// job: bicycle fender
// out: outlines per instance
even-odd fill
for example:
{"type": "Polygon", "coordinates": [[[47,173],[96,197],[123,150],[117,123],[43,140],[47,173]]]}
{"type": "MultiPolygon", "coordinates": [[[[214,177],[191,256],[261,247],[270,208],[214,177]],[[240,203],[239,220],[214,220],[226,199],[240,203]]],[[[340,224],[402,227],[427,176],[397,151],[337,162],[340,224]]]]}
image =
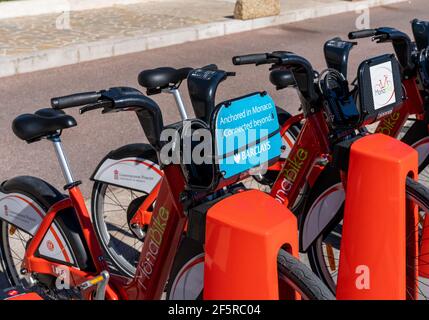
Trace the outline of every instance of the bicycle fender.
{"type": "Polygon", "coordinates": [[[300,252],[306,252],[310,246],[329,225],[342,211],[340,210],[345,200],[345,192],[341,182],[331,186],[322,193],[314,202],[306,214],[302,216],[300,223],[300,252]]]}
{"type": "Polygon", "coordinates": [[[155,150],[149,145],[145,144],[130,144],[112,151],[100,162],[90,180],[102,182],[146,193],[150,193],[160,181],[163,174],[157,162],[157,158],[155,150]]]}
{"type": "MultiPolygon", "coordinates": [[[[34,177],[24,176],[19,176],[3,182],[0,188],[0,219],[7,222],[21,230],[34,236],[48,211],[51,206],[66,197],[52,186],[40,179],[34,177]]],[[[70,208],[59,213],[41,242],[37,252],[39,256],[50,260],[85,269],[85,268],[92,267],[87,250],[82,239],[83,239],[77,218],[72,211],[74,209],[70,208]]]]}

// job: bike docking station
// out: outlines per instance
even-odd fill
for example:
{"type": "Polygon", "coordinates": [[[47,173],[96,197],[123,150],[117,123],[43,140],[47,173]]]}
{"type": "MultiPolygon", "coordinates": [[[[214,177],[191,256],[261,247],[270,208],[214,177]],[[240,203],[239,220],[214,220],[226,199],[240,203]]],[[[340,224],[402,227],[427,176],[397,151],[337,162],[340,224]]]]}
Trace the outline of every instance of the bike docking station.
{"type": "Polygon", "coordinates": [[[413,148],[391,137],[381,134],[372,134],[356,140],[338,144],[334,154],[334,162],[347,176],[345,203],[336,296],[339,300],[403,300],[407,298],[416,298],[418,294],[417,289],[418,264],[416,260],[418,240],[417,227],[418,223],[417,210],[407,203],[406,194],[406,177],[418,179],[418,154],[413,148]],[[410,288],[415,288],[414,292],[410,292],[410,288]],[[415,276],[410,278],[410,273],[415,276]],[[414,237],[414,241],[408,241],[414,237]]]}
{"type": "MultiPolygon", "coordinates": [[[[204,299],[251,300],[279,300],[278,261],[279,250],[283,249],[293,256],[298,257],[298,245],[297,220],[294,214],[268,194],[257,190],[248,190],[242,189],[216,203],[207,210],[205,230],[204,295],[204,299]]],[[[221,177],[217,185],[248,175],[249,170],[264,164],[271,165],[281,154],[281,141],[275,103],[266,92],[259,92],[219,104],[213,113],[211,122],[214,128],[216,156],[225,160],[215,166],[221,177]],[[233,143],[226,138],[234,131],[233,143]]],[[[283,295],[295,299],[295,292],[291,293],[279,291],[283,295]]]]}
{"type": "MultiPolygon", "coordinates": [[[[283,247],[287,251],[294,256],[298,256],[297,218],[287,208],[268,195],[258,191],[253,190],[241,192],[222,201],[222,206],[213,206],[208,212],[206,222],[206,238],[204,276],[204,299],[215,300],[278,300],[279,296],[277,260],[279,249],[283,247]],[[236,210],[239,206],[243,210],[236,210]]],[[[296,299],[292,295],[290,299],[296,299]]]]}

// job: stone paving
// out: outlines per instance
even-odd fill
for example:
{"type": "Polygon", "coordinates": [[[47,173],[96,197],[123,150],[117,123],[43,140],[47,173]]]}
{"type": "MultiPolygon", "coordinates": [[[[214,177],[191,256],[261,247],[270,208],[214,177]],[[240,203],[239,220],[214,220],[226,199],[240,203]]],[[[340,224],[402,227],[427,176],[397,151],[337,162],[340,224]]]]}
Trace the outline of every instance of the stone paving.
{"type": "Polygon", "coordinates": [[[147,3],[123,6],[116,6],[111,8],[65,13],[61,15],[53,14],[0,20],[0,52],[4,55],[13,55],[83,43],[114,38],[119,36],[124,37],[190,26],[218,20],[231,13],[234,5],[228,2],[215,1],[210,4],[210,11],[201,6],[201,1],[195,0],[178,0],[158,3],[154,1],[147,3]]]}
{"type": "MultiPolygon", "coordinates": [[[[109,8],[65,13],[60,15],[54,14],[6,19],[0,19],[0,55],[11,56],[26,54],[33,52],[102,40],[106,40],[121,37],[132,37],[159,31],[169,30],[201,24],[231,19],[233,14],[235,1],[231,0],[167,0],[165,1],[152,1],[139,4],[117,6],[109,8]]],[[[282,11],[306,8],[329,3],[338,2],[338,0],[282,0],[282,11]]]]}

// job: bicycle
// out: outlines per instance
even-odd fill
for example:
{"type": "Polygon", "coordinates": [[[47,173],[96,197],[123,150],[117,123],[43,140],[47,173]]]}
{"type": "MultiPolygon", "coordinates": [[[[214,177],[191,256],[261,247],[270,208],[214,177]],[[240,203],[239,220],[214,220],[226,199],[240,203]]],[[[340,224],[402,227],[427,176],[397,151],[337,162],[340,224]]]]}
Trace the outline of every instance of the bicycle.
{"type": "MultiPolygon", "coordinates": [[[[156,153],[149,144],[139,143],[122,146],[111,151],[100,161],[90,179],[94,182],[91,197],[91,215],[98,238],[109,261],[118,272],[127,276],[132,276],[135,272],[140,253],[158,194],[160,181],[163,173],[159,165],[156,153]]],[[[173,95],[178,110],[182,121],[189,119],[183,100],[179,91],[181,83],[187,78],[191,68],[184,68],[176,69],[168,67],[163,67],[142,71],[138,77],[139,84],[145,89],[148,96],[164,93],[173,95]]],[[[275,171],[260,175],[254,175],[246,181],[246,185],[263,190],[273,181],[276,175],[275,171]]],[[[281,157],[285,159],[299,132],[299,126],[292,126],[284,136],[283,142],[284,148],[281,157]]],[[[199,87],[187,85],[191,100],[194,105],[194,111],[198,118],[206,117],[201,111],[201,98],[197,96],[199,92],[199,87]]],[[[56,110],[66,109],[74,106],[76,102],[76,96],[72,95],[60,99],[54,98],[50,101],[52,108],[56,110]]],[[[289,113],[276,106],[279,123],[283,124],[291,117],[289,113]]],[[[206,70],[217,70],[217,66],[213,64],[200,68],[206,70]]]]}
{"type": "MultiPolygon", "coordinates": [[[[308,167],[292,167],[291,169],[300,169],[303,176],[295,176],[297,188],[294,188],[294,183],[279,179],[273,187],[271,194],[282,203],[287,199],[292,201],[303,184],[299,181],[307,179],[311,191],[305,195],[306,202],[302,211],[297,213],[300,217],[300,229],[302,235],[300,245],[300,251],[308,253],[310,264],[314,272],[319,275],[334,293],[340,246],[341,219],[345,195],[339,170],[328,165],[331,161],[328,151],[324,153],[319,150],[315,153],[320,156],[316,161],[315,167],[309,172],[312,165],[310,160],[304,159],[308,167]]],[[[424,101],[427,101],[427,91],[424,85],[427,81],[425,51],[412,51],[413,46],[407,35],[395,29],[389,28],[382,28],[375,30],[368,30],[357,32],[353,37],[360,35],[369,36],[378,34],[377,41],[392,41],[402,67],[402,73],[406,79],[402,81],[408,97],[401,106],[388,115],[380,115],[380,121],[375,132],[380,132],[396,137],[400,132],[409,114],[417,114],[417,119],[401,140],[413,147],[419,152],[419,171],[422,172],[428,164],[428,153],[422,152],[426,150],[425,146],[428,141],[424,101]],[[418,57],[418,63],[414,63],[418,57]]],[[[338,80],[345,81],[347,74],[348,55],[351,49],[356,43],[343,41],[339,38],[335,38],[326,42],[324,47],[325,57],[328,67],[339,72],[343,76],[337,75],[338,80]]],[[[421,234],[425,220],[428,204],[425,200],[429,195],[426,188],[409,180],[408,197],[420,201],[420,220],[419,229],[421,234]]],[[[415,35],[415,39],[420,39],[418,47],[424,48],[428,32],[427,23],[417,20],[413,20],[413,31],[420,30],[420,37],[415,35]],[[425,24],[425,29],[420,25],[425,24]]],[[[286,86],[293,86],[294,82],[290,74],[279,72],[270,74],[271,82],[277,86],[276,81],[284,81],[286,86]]],[[[330,144],[314,142],[312,146],[309,142],[303,150],[314,150],[323,149],[330,144]]],[[[284,125],[283,130],[287,129],[290,124],[301,122],[305,115],[297,115],[284,125]]],[[[360,86],[356,85],[350,94],[356,98],[360,86]]],[[[309,133],[305,139],[310,141],[317,139],[316,135],[312,137],[309,133]]],[[[297,160],[297,156],[291,153],[289,159],[293,162],[297,160]]],[[[319,131],[318,136],[326,136],[327,132],[319,131]]],[[[312,123],[315,128],[320,127],[318,123],[312,123]]],[[[424,279],[420,279],[422,285],[426,285],[424,279]]],[[[322,121],[322,118],[314,121],[322,121]]]]}
{"type": "MultiPolygon", "coordinates": [[[[409,114],[415,114],[417,118],[401,140],[413,147],[419,152],[419,161],[420,181],[425,178],[425,169],[429,162],[429,143],[424,103],[428,98],[423,85],[427,83],[429,78],[426,74],[424,49],[427,42],[427,33],[429,29],[426,22],[415,20],[412,23],[418,51],[413,50],[413,46],[407,35],[394,29],[384,29],[384,34],[389,36],[383,41],[392,41],[395,50],[400,58],[399,61],[408,79],[403,80],[403,84],[406,89],[408,99],[401,108],[381,119],[376,131],[397,137],[403,129],[409,114]],[[420,55],[419,63],[412,62],[420,55]]],[[[256,182],[265,186],[263,190],[269,193],[286,159],[301,130],[302,115],[292,116],[288,114],[284,114],[278,109],[279,118],[285,143],[288,147],[277,164],[272,166],[269,172],[262,176],[254,175],[256,182]]],[[[336,186],[339,182],[339,173],[332,172],[318,182],[322,187],[316,187],[314,192],[308,192],[309,186],[314,186],[317,173],[309,177],[309,181],[299,191],[300,196],[294,201],[294,205],[289,207],[298,215],[302,216],[303,212],[315,210],[316,206],[308,205],[304,207],[304,199],[311,199],[306,202],[313,204],[319,196],[327,191],[328,186],[337,192],[329,194],[333,197],[338,195],[337,202],[341,202],[341,191],[336,186]]],[[[103,228],[98,227],[106,224],[110,213],[106,213],[104,202],[118,202],[119,196],[110,196],[108,200],[98,191],[104,188],[108,188],[104,183],[95,182],[92,200],[93,206],[93,220],[97,222],[97,232],[102,235],[105,250],[113,260],[120,250],[109,244],[107,240],[107,227],[103,228]]],[[[347,68],[349,52],[356,43],[335,38],[326,42],[324,49],[325,57],[328,67],[338,70],[347,78],[347,68]]],[[[143,198],[139,198],[128,206],[129,202],[119,205],[118,210],[122,210],[130,222],[135,212],[144,211],[147,222],[151,214],[146,210],[151,208],[156,196],[151,194],[144,205],[145,209],[138,210],[143,198]]],[[[320,241],[314,242],[313,234],[307,242],[316,243],[316,248],[305,243],[302,249],[305,253],[310,248],[309,258],[315,271],[319,274],[321,269],[319,260],[321,256],[320,241]]],[[[132,256],[115,262],[119,269],[126,274],[132,274],[135,263],[132,256]]],[[[336,240],[336,245],[328,249],[329,261],[335,260],[338,255],[333,252],[339,247],[336,240]]],[[[197,115],[204,116],[199,109],[199,105],[194,105],[194,110],[197,115]]],[[[274,195],[280,201],[285,201],[281,191],[274,195]]],[[[333,204],[333,210],[339,210],[340,204],[333,204]]],[[[321,168],[328,160],[321,158],[321,168]]],[[[134,249],[134,256],[137,256],[138,251],[134,249]]],[[[152,161],[155,157],[152,153],[152,158],[148,156],[152,161]]],[[[144,222],[136,225],[145,226],[144,222]]],[[[134,242],[133,247],[141,242],[134,242]]],[[[123,225],[117,229],[124,230],[123,225]]],[[[191,101],[195,100],[191,93],[191,101]]],[[[116,214],[111,220],[118,218],[116,214]]],[[[334,288],[330,281],[332,291],[334,288]]],[[[296,199],[293,195],[290,199],[296,199]]]]}
{"type": "MultiPolygon", "coordinates": [[[[282,129],[283,131],[289,125],[305,118],[301,131],[271,191],[271,196],[285,206],[293,203],[299,192],[307,182],[310,186],[310,190],[318,187],[323,176],[327,174],[330,167],[328,165],[333,159],[333,152],[335,145],[342,141],[346,141],[367,134],[364,130],[357,134],[356,130],[367,124],[375,121],[379,115],[394,109],[391,105],[379,110],[367,108],[361,114],[357,108],[353,96],[349,91],[347,81],[339,72],[332,70],[324,72],[317,78],[319,86],[313,82],[316,75],[310,63],[302,57],[289,52],[279,51],[271,53],[238,56],[233,58],[233,63],[237,65],[248,64],[271,64],[270,81],[279,89],[296,86],[298,90],[302,104],[304,113],[291,118],[282,129]]],[[[300,245],[301,252],[305,252],[308,248],[328,226],[337,222],[338,217],[334,214],[336,210],[330,210],[331,215],[326,215],[319,209],[299,215],[300,245]]],[[[416,195],[422,195],[425,199],[429,199],[429,192],[417,182],[407,179],[407,193],[409,201],[422,205],[416,195]]],[[[192,265],[187,264],[203,254],[202,247],[189,250],[187,255],[177,263],[176,272],[183,270],[192,270],[192,265]]],[[[334,198],[345,194],[338,184],[330,195],[334,198]]],[[[395,72],[396,89],[401,86],[398,66],[395,72]]],[[[402,99],[402,93],[400,89],[396,94],[397,108],[402,99]]],[[[390,55],[374,58],[375,61],[389,57],[394,65],[394,58],[390,55]]],[[[364,61],[362,68],[371,61],[364,61]]],[[[427,211],[425,205],[429,202],[423,202],[423,207],[427,211]]],[[[189,278],[193,271],[188,271],[189,278]]],[[[199,274],[195,268],[194,273],[199,274]]]]}
{"type": "MultiPolygon", "coordinates": [[[[208,209],[207,218],[214,212],[223,211],[223,200],[234,205],[247,201],[252,204],[251,212],[265,220],[263,213],[266,207],[271,207],[282,222],[293,227],[294,216],[270,197],[259,191],[247,191],[240,187],[233,186],[249,169],[223,180],[214,165],[203,165],[163,164],[163,172],[159,194],[147,233],[136,274],[131,278],[110,274],[79,188],[80,182],[74,179],[62,147],[60,136],[63,130],[76,126],[75,118],[62,114],[45,116],[53,110],[42,109],[34,114],[24,114],[15,119],[12,127],[16,136],[30,144],[45,139],[53,143],[66,183],[65,188],[69,195],[65,196],[46,182],[35,177],[16,177],[3,182],[0,189],[0,219],[2,263],[11,285],[25,284],[37,290],[43,297],[64,298],[63,290],[57,291],[58,279],[63,286],[70,287],[67,293],[86,299],[160,299],[168,279],[173,283],[176,279],[169,276],[172,265],[183,236],[186,223],[189,230],[195,221],[188,220],[185,213],[196,205],[216,200],[215,208],[208,209]],[[202,189],[194,184],[199,181],[210,182],[199,175],[204,172],[213,174],[210,188],[202,189]],[[13,249],[10,242],[15,237],[23,243],[20,251],[13,249]],[[23,253],[22,261],[13,260],[18,253],[23,253]],[[187,175],[195,169],[199,174],[193,176],[187,175]]],[[[149,142],[159,152],[164,144],[160,137],[164,127],[161,111],[156,103],[133,88],[113,88],[95,93],[85,93],[74,95],[74,104],[83,106],[80,113],[102,108],[103,112],[135,111],[149,142]]],[[[278,261],[280,297],[296,297],[297,292],[302,298],[319,299],[333,299],[329,291],[315,275],[292,255],[297,253],[288,251],[286,245],[274,259],[278,261]]],[[[180,133],[190,128],[212,129],[199,120],[191,120],[188,124],[178,128],[180,133]]],[[[211,85],[215,87],[229,75],[225,71],[213,71],[211,85]]],[[[207,71],[194,70],[196,77],[207,71]]],[[[280,147],[274,155],[273,162],[280,154],[280,147]]],[[[178,143],[182,144],[182,137],[178,135],[178,143]]],[[[277,142],[280,146],[279,136],[275,135],[277,142]]],[[[208,238],[205,245],[209,246],[211,242],[208,238]]],[[[258,94],[262,97],[269,98],[264,94],[258,94]]],[[[229,212],[229,216],[234,216],[234,212],[229,212]]]]}
{"type": "MultiPolygon", "coordinates": [[[[353,39],[364,37],[374,37],[379,42],[392,41],[402,64],[403,85],[407,93],[408,100],[397,110],[387,117],[382,118],[375,131],[395,137],[399,135],[409,115],[416,115],[416,120],[400,140],[416,149],[419,154],[419,172],[423,174],[419,177],[419,181],[425,181],[425,170],[429,161],[429,153],[427,152],[428,134],[426,118],[426,105],[427,97],[426,50],[420,38],[416,35],[417,44],[416,49],[412,51],[413,46],[407,35],[394,29],[386,28],[381,28],[350,33],[349,37],[353,39]]],[[[333,292],[335,291],[336,278],[338,270],[338,258],[339,260],[342,227],[341,220],[344,198],[339,171],[331,168],[321,175],[318,185],[309,196],[308,201],[304,211],[311,215],[323,203],[331,203],[325,206],[321,215],[336,216],[337,223],[332,224],[326,228],[308,248],[309,252],[308,256],[313,270],[326,282],[333,292]],[[330,199],[325,195],[330,195],[330,199]]],[[[408,196],[420,201],[419,222],[416,227],[419,231],[419,240],[421,244],[424,240],[423,229],[427,219],[427,210],[428,204],[425,199],[429,196],[426,189],[416,185],[408,190],[408,196]]],[[[420,292],[420,298],[427,299],[428,282],[425,273],[421,273],[419,281],[423,288],[420,292]]],[[[412,20],[414,34],[420,24],[428,24],[417,20],[412,20]]],[[[418,259],[424,259],[424,253],[420,253],[418,259]]],[[[424,266],[426,262],[422,261],[419,265],[424,266]]],[[[346,62],[342,69],[347,69],[346,62]]],[[[409,184],[415,184],[411,180],[409,184]]],[[[334,42],[342,41],[338,39],[334,42]]]]}
{"type": "MultiPolygon", "coordinates": [[[[333,211],[337,211],[341,208],[342,191],[338,186],[339,182],[339,174],[333,171],[330,174],[326,173],[316,184],[317,172],[309,177],[309,181],[302,188],[306,188],[306,186],[316,186],[313,192],[306,192],[302,189],[298,192],[302,195],[301,199],[307,198],[309,204],[305,209],[294,206],[290,207],[297,215],[313,217],[313,212],[318,206],[311,205],[317,200],[322,201],[319,197],[323,194],[329,194],[332,199],[338,197],[332,205],[333,211]],[[337,192],[325,192],[328,188],[337,192]],[[309,214],[300,214],[309,210],[309,214]]],[[[404,81],[408,94],[409,100],[404,104],[407,108],[402,108],[381,119],[376,132],[390,133],[393,137],[397,135],[401,129],[408,114],[402,114],[408,108],[413,114],[420,110],[418,115],[419,119],[423,119],[422,112],[423,104],[420,97],[423,92],[419,93],[413,77],[408,81],[404,81]]],[[[336,38],[325,43],[325,56],[328,67],[336,69],[342,73],[346,78],[347,74],[347,64],[349,52],[355,43],[349,42],[336,38]]],[[[427,134],[422,120],[417,120],[402,140],[416,148],[421,156],[420,164],[420,172],[424,169],[429,161],[429,152],[425,158],[420,149],[425,147],[424,142],[429,140],[425,139],[427,134]]],[[[139,208],[145,198],[138,198],[128,207],[128,203],[120,205],[123,211],[128,214],[128,221],[137,216],[135,213],[142,212],[146,220],[142,219],[145,222],[136,224],[144,227],[150,218],[150,212],[146,209],[151,209],[153,201],[157,198],[152,193],[147,202],[144,202],[145,209],[139,208]]],[[[105,224],[108,218],[104,218],[106,211],[103,206],[104,197],[98,197],[102,193],[97,192],[98,183],[96,183],[94,189],[93,198],[93,217],[94,221],[101,221],[96,224],[98,233],[105,236],[100,239],[108,239],[106,228],[101,228],[97,226],[105,224]]],[[[309,259],[315,271],[319,274],[321,269],[320,264],[321,251],[320,247],[321,241],[314,241],[316,234],[312,234],[307,241],[314,244],[309,246],[308,243],[304,243],[301,249],[304,252],[309,252],[309,259]]],[[[402,48],[400,63],[407,70],[414,68],[406,65],[411,52],[412,45],[405,34],[395,31],[394,48],[399,51],[401,47],[401,43],[407,43],[402,48]]],[[[298,125],[304,116],[297,115],[285,125],[282,131],[290,147],[294,144],[301,128],[298,125]]],[[[253,176],[259,182],[267,186],[265,191],[269,192],[277,177],[278,173],[282,169],[283,158],[279,163],[271,167],[269,173],[260,178],[253,176]]],[[[128,257],[117,262],[118,268],[127,274],[132,274],[136,260],[132,258],[128,257]],[[122,268],[125,264],[126,268],[122,268]]],[[[328,256],[327,260],[332,263],[339,255],[333,252],[338,248],[338,240],[333,247],[328,249],[328,256]]],[[[104,240],[104,248],[111,257],[117,255],[119,250],[104,240]]],[[[280,201],[284,201],[283,191],[279,190],[277,194],[273,195],[280,201]]],[[[118,202],[118,196],[110,197],[109,202],[118,202]]],[[[323,168],[327,160],[322,158],[320,167],[323,168]]],[[[285,124],[290,117],[286,115],[281,123],[285,124]]],[[[134,240],[133,247],[137,245],[141,245],[141,242],[134,240]]],[[[200,112],[198,106],[194,106],[195,113],[200,112]]],[[[132,250],[134,256],[138,256],[138,250],[132,250]]],[[[119,230],[124,230],[124,226],[119,226],[119,230]]],[[[331,282],[331,288],[334,292],[334,287],[331,282]]],[[[112,212],[117,220],[116,212],[112,212]]],[[[323,208],[327,211],[332,210],[329,208],[323,208]]],[[[423,22],[414,21],[415,24],[423,22]]],[[[288,156],[290,150],[284,155],[288,156]]],[[[319,211],[319,216],[324,215],[319,211]]],[[[152,159],[155,158],[152,151],[152,159]]],[[[294,199],[295,195],[289,198],[294,199]]],[[[323,213],[329,216],[329,213],[323,213]]],[[[202,113],[199,117],[203,117],[202,113]]],[[[121,247],[124,247],[121,242],[121,247]]]]}

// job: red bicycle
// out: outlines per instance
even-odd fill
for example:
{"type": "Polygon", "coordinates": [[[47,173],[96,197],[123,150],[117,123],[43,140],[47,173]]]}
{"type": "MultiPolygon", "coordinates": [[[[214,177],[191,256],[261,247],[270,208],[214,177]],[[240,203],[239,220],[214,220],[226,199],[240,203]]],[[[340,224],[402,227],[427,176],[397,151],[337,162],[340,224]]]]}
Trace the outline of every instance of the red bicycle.
{"type": "MultiPolygon", "coordinates": [[[[328,255],[329,261],[323,256],[318,256],[312,251],[326,242],[328,251],[335,245],[339,249],[344,191],[345,177],[340,175],[340,171],[337,166],[333,166],[335,146],[340,142],[353,140],[368,133],[363,129],[364,125],[375,122],[378,118],[387,114],[400,107],[404,99],[402,89],[394,90],[395,98],[392,102],[378,108],[367,94],[373,92],[362,84],[371,82],[367,72],[375,65],[389,63],[393,68],[395,88],[401,88],[401,79],[399,66],[391,54],[363,61],[359,70],[359,97],[365,101],[358,110],[353,93],[349,91],[348,82],[340,72],[331,69],[317,74],[307,60],[290,52],[279,51],[277,52],[234,57],[233,63],[237,65],[248,64],[271,64],[270,81],[279,89],[296,86],[302,103],[303,114],[291,117],[282,128],[282,134],[292,125],[304,121],[298,137],[286,161],[278,162],[269,168],[272,172],[278,170],[279,174],[271,190],[271,196],[285,206],[293,204],[305,186],[309,186],[309,194],[305,198],[305,209],[299,217],[300,243],[300,250],[309,253],[314,269],[314,261],[323,262],[327,268],[336,265],[337,256],[328,255]],[[340,229],[335,238],[336,242],[328,242],[324,236],[327,231],[332,233],[340,229]],[[335,185],[329,182],[337,178],[335,185]]],[[[406,194],[408,201],[418,205],[422,219],[429,208],[429,190],[409,177],[406,182],[406,194]]],[[[192,251],[183,259],[181,267],[185,269],[192,256],[203,255],[203,248],[192,251]]],[[[331,290],[335,292],[335,274],[329,272],[330,278],[321,278],[330,285],[331,290]]],[[[416,293],[414,286],[409,289],[408,298],[425,298],[425,293],[416,293]]],[[[409,271],[411,275],[420,257],[409,257],[409,271]]],[[[404,231],[409,235],[416,232],[415,227],[404,231]]],[[[425,282],[419,279],[420,290],[425,289],[425,282]]]]}
{"type": "MultiPolygon", "coordinates": [[[[231,224],[233,230],[240,215],[232,209],[244,203],[248,204],[248,214],[253,217],[249,225],[253,231],[263,222],[267,226],[274,224],[265,213],[267,207],[277,217],[275,224],[285,226],[284,234],[289,233],[292,242],[281,242],[283,235],[275,239],[280,246],[269,250],[276,253],[256,260],[277,269],[278,277],[275,272],[267,276],[275,280],[276,296],[282,298],[332,299],[333,297],[321,281],[293,256],[298,254],[293,244],[296,227],[295,217],[272,198],[259,191],[248,191],[233,184],[247,175],[247,170],[223,179],[216,164],[202,165],[175,163],[163,164],[164,174],[160,183],[158,196],[135,275],[130,278],[109,273],[79,187],[80,182],[74,179],[63,150],[60,137],[63,130],[76,126],[75,118],[64,114],[53,114],[51,109],[42,109],[33,114],[22,114],[13,121],[13,130],[17,137],[31,144],[44,138],[53,143],[59,163],[65,178],[67,197],[46,182],[34,177],[16,177],[3,182],[0,189],[0,248],[2,264],[11,285],[23,285],[48,298],[121,299],[161,299],[168,281],[170,291],[171,285],[181,283],[183,272],[176,276],[170,274],[175,257],[180,257],[183,246],[187,247],[184,237],[185,225],[188,230],[204,230],[205,217],[225,217],[225,226],[231,224]],[[193,220],[186,217],[192,209],[208,203],[212,204],[206,207],[206,215],[192,214],[193,220]]],[[[99,92],[85,93],[73,95],[74,105],[83,105],[81,112],[103,108],[103,113],[134,110],[151,145],[159,153],[164,143],[160,137],[164,127],[161,111],[155,102],[133,88],[113,88],[99,92]]],[[[237,274],[231,274],[231,290],[224,294],[236,293],[235,297],[258,298],[258,290],[250,285],[254,276],[246,265],[246,270],[237,270],[237,274]],[[249,285],[247,290],[234,284],[234,279],[244,279],[249,285]]],[[[184,144],[186,130],[204,129],[213,130],[200,120],[192,120],[178,127],[172,126],[177,134],[177,145],[184,144]]],[[[212,71],[211,78],[200,80],[204,70],[194,70],[194,77],[214,88],[227,77],[228,73],[220,70],[212,71]]],[[[216,252],[228,252],[221,246],[227,239],[219,242],[220,234],[215,232],[202,238],[206,248],[214,248],[216,252]]],[[[203,287],[206,281],[216,284],[216,278],[206,278],[196,287],[203,287]]],[[[251,96],[269,99],[264,93],[256,93],[251,96]]],[[[243,243],[238,242],[230,247],[239,250],[243,243]]],[[[267,278],[262,277],[259,283],[265,286],[267,278]]],[[[237,257],[239,252],[230,252],[230,257],[237,257]]],[[[167,291],[167,298],[177,297],[167,291]]],[[[202,262],[194,260],[193,267],[202,262]]],[[[217,267],[211,260],[208,270],[212,266],[217,267]]],[[[227,102],[216,110],[231,104],[227,102]]],[[[270,108],[274,110],[275,106],[270,103],[270,108]]],[[[201,289],[196,296],[201,297],[201,289]]],[[[278,133],[273,138],[279,139],[278,133]]],[[[197,291],[191,290],[191,295],[197,291]]]]}
{"type": "MultiPolygon", "coordinates": [[[[158,162],[157,154],[148,143],[135,143],[122,146],[109,152],[100,162],[95,169],[90,179],[94,182],[91,198],[91,216],[95,230],[106,257],[116,270],[127,276],[135,274],[141,251],[159,189],[159,183],[163,174],[158,162]]],[[[162,67],[143,71],[139,74],[138,79],[140,85],[145,88],[148,96],[164,93],[172,94],[182,120],[189,119],[179,90],[182,82],[186,80],[191,69],[187,68],[176,69],[167,67],[162,67]]],[[[258,188],[263,191],[267,191],[269,182],[276,177],[271,173],[264,175],[254,175],[255,179],[249,178],[246,182],[246,187],[258,188]]],[[[204,118],[202,99],[199,95],[200,87],[188,83],[191,101],[195,103],[194,111],[198,119],[204,118]]],[[[284,136],[284,148],[281,157],[285,159],[299,132],[299,127],[293,125],[284,136]]],[[[64,109],[74,106],[74,97],[70,96],[68,100],[63,97],[60,105],[58,99],[53,98],[51,104],[54,109],[64,109]]],[[[291,117],[289,113],[280,108],[276,108],[280,126],[291,117]]],[[[217,65],[208,65],[200,69],[216,71],[217,65]]]]}
{"type": "MultiPolygon", "coordinates": [[[[92,197],[92,213],[97,233],[106,253],[115,266],[125,274],[130,275],[134,274],[140,250],[158,191],[152,181],[159,181],[161,172],[156,164],[156,155],[147,144],[125,146],[113,151],[101,162],[92,178],[95,182],[92,197]]],[[[427,183],[426,167],[429,163],[429,143],[425,102],[428,98],[427,89],[429,83],[427,69],[427,46],[429,30],[428,22],[413,20],[412,26],[416,44],[416,48],[407,35],[393,28],[381,28],[376,30],[360,31],[359,36],[373,36],[378,32],[377,40],[381,42],[391,41],[402,67],[403,83],[407,97],[406,101],[392,113],[381,117],[376,131],[400,138],[419,152],[419,182],[427,183]],[[415,114],[415,118],[408,117],[415,114]],[[401,136],[405,128],[405,135],[401,136]]],[[[323,221],[328,224],[329,219],[315,218],[319,216],[332,217],[341,207],[344,197],[338,172],[331,172],[315,184],[316,174],[312,175],[300,190],[296,191],[298,195],[289,197],[295,199],[289,207],[298,215],[304,217],[303,212],[310,211],[309,216],[316,221],[323,221]],[[311,212],[322,208],[314,203],[325,203],[318,215],[311,212]]],[[[281,161],[264,174],[255,174],[246,181],[246,186],[255,187],[266,192],[270,192],[284,163],[297,139],[302,126],[303,115],[297,115],[291,119],[291,115],[277,107],[279,120],[282,128],[284,150],[281,161]]],[[[318,235],[318,228],[308,228],[309,232],[302,230],[304,240],[301,250],[309,252],[311,264],[318,274],[336,274],[339,243],[338,239],[334,241],[336,245],[327,245],[317,237],[327,237],[318,235]]],[[[326,42],[324,49],[325,57],[328,67],[338,70],[347,78],[347,69],[349,52],[356,43],[335,38],[326,42]]],[[[166,72],[154,68],[149,74],[143,74],[139,77],[140,83],[148,89],[148,93],[163,90],[173,81],[164,81],[175,74],[170,71],[166,72]]],[[[192,103],[197,116],[203,118],[205,112],[201,102],[205,99],[192,91],[193,86],[188,84],[192,103]]],[[[283,203],[285,197],[284,190],[279,189],[273,196],[283,203]]],[[[329,160],[323,156],[317,161],[322,169],[329,160]]],[[[333,277],[320,275],[325,279],[333,277]]],[[[177,84],[169,85],[177,89],[177,84]]],[[[335,288],[330,280],[332,291],[335,288]]],[[[326,226],[322,223],[321,228],[326,226]]]]}
{"type": "MultiPolygon", "coordinates": [[[[419,182],[426,184],[426,168],[429,163],[429,146],[426,104],[428,95],[427,76],[427,58],[425,42],[428,34],[427,22],[414,20],[412,24],[417,46],[413,44],[407,35],[395,29],[389,28],[382,28],[353,32],[348,36],[352,39],[367,37],[372,37],[379,42],[392,42],[393,46],[401,64],[402,83],[406,97],[401,106],[388,115],[381,118],[375,132],[381,133],[400,138],[404,142],[416,149],[419,154],[419,182]],[[413,124],[408,128],[407,120],[413,124]],[[410,115],[414,114],[415,118],[409,119],[410,115]],[[405,128],[405,135],[401,134],[405,128]]],[[[320,227],[324,230],[316,237],[303,238],[301,250],[308,250],[308,255],[312,268],[334,292],[338,269],[342,228],[342,215],[344,199],[344,193],[340,175],[338,170],[328,167],[323,172],[308,197],[301,224],[303,228],[316,222],[320,223],[320,227]],[[329,219],[334,219],[334,223],[329,219]]],[[[347,68],[348,54],[354,44],[337,38],[327,42],[325,49],[328,65],[346,75],[347,68]]],[[[413,198],[419,203],[419,221],[416,226],[419,233],[420,247],[426,239],[423,234],[423,228],[427,222],[427,189],[416,186],[407,190],[408,197],[413,198]]],[[[421,286],[419,294],[419,298],[427,299],[428,295],[428,282],[426,272],[421,272],[419,282],[421,286]]],[[[426,252],[422,251],[416,259],[420,259],[420,270],[424,269],[426,262],[425,258],[426,252]]]]}

